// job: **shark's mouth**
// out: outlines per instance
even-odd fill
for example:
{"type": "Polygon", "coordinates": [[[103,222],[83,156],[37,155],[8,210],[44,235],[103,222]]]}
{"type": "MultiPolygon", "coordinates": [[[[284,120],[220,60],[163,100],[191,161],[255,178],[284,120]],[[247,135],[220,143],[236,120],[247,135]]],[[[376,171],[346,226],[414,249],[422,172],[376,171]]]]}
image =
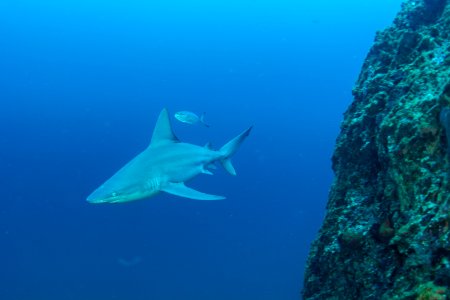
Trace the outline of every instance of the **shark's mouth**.
{"type": "Polygon", "coordinates": [[[114,203],[119,202],[120,198],[117,192],[105,192],[105,190],[104,185],[102,185],[88,196],[86,200],[90,203],[96,204],[103,203],[114,203]]]}

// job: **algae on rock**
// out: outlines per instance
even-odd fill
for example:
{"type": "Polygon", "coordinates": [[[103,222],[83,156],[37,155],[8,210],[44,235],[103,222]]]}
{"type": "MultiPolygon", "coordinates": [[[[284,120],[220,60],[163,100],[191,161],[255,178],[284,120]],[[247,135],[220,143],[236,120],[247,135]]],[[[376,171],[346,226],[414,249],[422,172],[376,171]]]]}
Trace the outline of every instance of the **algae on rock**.
{"type": "Polygon", "coordinates": [[[306,270],[303,294],[304,299],[445,299],[450,296],[450,158],[447,152],[450,147],[450,123],[445,124],[441,113],[450,109],[450,2],[445,0],[406,1],[390,28],[376,34],[375,42],[364,63],[358,80],[353,90],[354,99],[344,116],[332,160],[335,177],[327,205],[327,214],[317,238],[311,247],[306,270]]]}

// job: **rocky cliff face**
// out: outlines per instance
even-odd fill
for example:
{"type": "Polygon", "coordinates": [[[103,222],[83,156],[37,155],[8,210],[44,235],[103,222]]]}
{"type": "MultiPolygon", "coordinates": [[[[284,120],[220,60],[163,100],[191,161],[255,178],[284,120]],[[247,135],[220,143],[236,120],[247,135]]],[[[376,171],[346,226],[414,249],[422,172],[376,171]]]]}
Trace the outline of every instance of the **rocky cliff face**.
{"type": "Polygon", "coordinates": [[[326,217],[317,238],[311,248],[306,271],[303,295],[305,299],[450,299],[450,87],[450,0],[410,0],[404,3],[392,26],[377,34],[374,45],[368,54],[353,92],[354,100],[346,112],[332,160],[335,178],[329,197],[326,217]]]}

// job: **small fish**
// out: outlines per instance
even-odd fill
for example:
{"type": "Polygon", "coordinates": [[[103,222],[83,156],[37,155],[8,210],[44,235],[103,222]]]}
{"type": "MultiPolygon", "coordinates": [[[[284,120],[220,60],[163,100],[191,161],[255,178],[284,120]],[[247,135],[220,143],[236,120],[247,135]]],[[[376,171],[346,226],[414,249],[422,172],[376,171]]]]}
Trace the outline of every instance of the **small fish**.
{"type": "Polygon", "coordinates": [[[209,127],[210,127],[204,120],[205,113],[203,113],[199,118],[195,113],[188,111],[180,111],[174,114],[175,118],[181,122],[189,124],[195,124],[199,122],[203,124],[204,126],[209,127]]]}

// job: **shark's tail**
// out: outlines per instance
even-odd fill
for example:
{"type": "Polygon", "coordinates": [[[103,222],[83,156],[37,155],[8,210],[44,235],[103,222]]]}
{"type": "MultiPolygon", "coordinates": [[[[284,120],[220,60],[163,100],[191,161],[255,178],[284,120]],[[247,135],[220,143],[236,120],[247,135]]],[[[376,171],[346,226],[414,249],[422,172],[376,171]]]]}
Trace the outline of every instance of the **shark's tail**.
{"type": "Polygon", "coordinates": [[[232,175],[236,175],[236,172],[231,162],[231,158],[237,150],[241,144],[246,138],[249,134],[252,128],[252,126],[231,140],[223,146],[221,147],[219,151],[222,155],[221,161],[222,165],[225,169],[227,171],[232,175]]]}

